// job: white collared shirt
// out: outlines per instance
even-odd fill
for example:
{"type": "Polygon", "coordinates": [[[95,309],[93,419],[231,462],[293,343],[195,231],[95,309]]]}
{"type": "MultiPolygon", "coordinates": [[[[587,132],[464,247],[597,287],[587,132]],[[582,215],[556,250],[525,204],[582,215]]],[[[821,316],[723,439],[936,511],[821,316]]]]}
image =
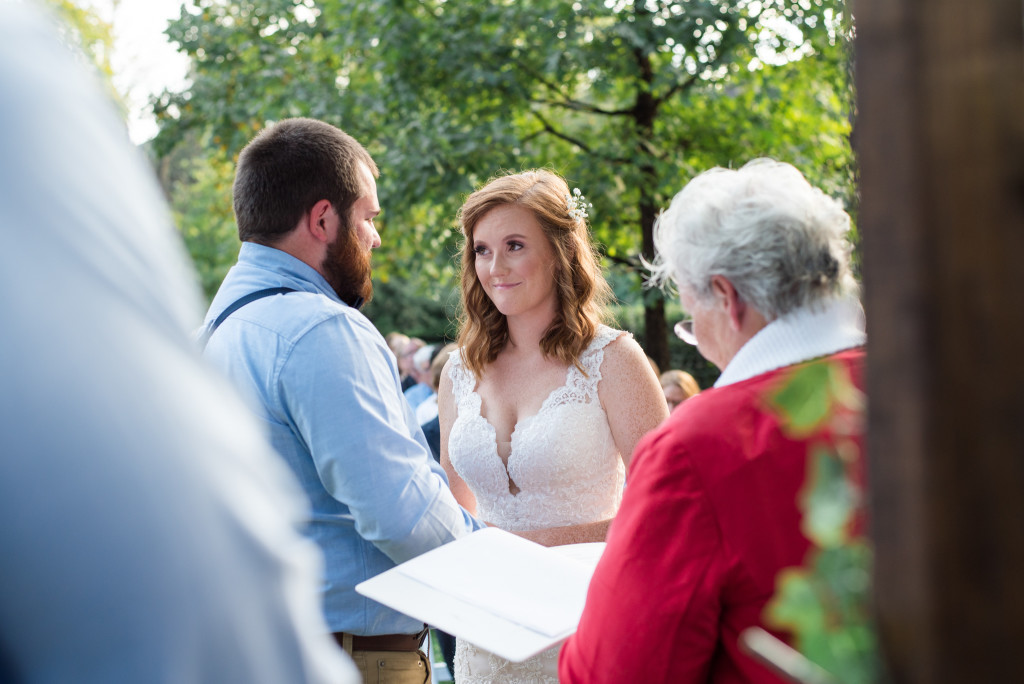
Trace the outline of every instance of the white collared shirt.
{"type": "Polygon", "coordinates": [[[821,307],[799,309],[770,322],[743,345],[723,371],[713,387],[721,387],[748,379],[766,372],[864,345],[866,340],[864,311],[860,303],[855,297],[844,297],[827,302],[821,307]]]}

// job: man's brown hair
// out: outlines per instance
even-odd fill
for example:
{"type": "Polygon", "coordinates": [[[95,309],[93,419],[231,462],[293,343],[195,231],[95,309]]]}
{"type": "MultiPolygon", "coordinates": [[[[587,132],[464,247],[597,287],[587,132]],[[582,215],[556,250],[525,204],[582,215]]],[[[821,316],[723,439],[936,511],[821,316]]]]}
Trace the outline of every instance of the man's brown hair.
{"type": "Polygon", "coordinates": [[[237,164],[233,190],[235,216],[240,240],[271,246],[296,227],[302,215],[323,199],[330,201],[345,228],[349,227],[351,206],[367,191],[359,175],[359,162],[365,163],[375,178],[380,173],[366,149],[353,138],[334,126],[321,121],[305,118],[294,118],[280,121],[267,127],[251,140],[242,151],[237,164]]]}

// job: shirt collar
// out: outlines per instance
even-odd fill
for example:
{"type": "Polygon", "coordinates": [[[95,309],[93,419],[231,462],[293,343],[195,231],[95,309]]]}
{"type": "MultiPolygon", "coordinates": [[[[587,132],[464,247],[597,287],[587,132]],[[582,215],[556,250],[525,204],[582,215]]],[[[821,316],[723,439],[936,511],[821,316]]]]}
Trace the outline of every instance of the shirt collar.
{"type": "Polygon", "coordinates": [[[866,341],[864,313],[859,301],[853,297],[845,297],[826,302],[823,307],[801,308],[771,322],[754,335],[738,352],[723,371],[714,386],[721,387],[748,379],[766,372],[864,345],[866,341]]]}
{"type": "Polygon", "coordinates": [[[271,270],[282,280],[281,285],[304,291],[321,293],[336,301],[340,301],[336,293],[319,272],[304,262],[288,253],[273,247],[250,242],[243,242],[239,254],[238,261],[263,269],[271,270]]]}

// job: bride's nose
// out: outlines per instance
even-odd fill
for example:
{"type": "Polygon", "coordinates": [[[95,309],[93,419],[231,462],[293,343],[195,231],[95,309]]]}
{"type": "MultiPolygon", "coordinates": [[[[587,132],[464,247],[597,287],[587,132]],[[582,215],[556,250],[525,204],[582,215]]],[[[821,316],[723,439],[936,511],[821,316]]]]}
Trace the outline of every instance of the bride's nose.
{"type": "Polygon", "coordinates": [[[505,256],[499,253],[500,254],[495,254],[491,261],[490,270],[492,275],[499,275],[508,271],[505,256]]]}

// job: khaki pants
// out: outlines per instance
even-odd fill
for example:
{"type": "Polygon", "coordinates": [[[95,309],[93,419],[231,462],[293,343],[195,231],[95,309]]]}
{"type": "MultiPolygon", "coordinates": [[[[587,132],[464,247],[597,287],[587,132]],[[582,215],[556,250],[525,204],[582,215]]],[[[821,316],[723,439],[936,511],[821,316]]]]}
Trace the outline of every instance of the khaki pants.
{"type": "Polygon", "coordinates": [[[364,684],[429,684],[431,680],[431,667],[428,658],[421,650],[411,651],[366,651],[352,650],[350,644],[343,644],[344,649],[351,656],[363,679],[364,684]]]}

